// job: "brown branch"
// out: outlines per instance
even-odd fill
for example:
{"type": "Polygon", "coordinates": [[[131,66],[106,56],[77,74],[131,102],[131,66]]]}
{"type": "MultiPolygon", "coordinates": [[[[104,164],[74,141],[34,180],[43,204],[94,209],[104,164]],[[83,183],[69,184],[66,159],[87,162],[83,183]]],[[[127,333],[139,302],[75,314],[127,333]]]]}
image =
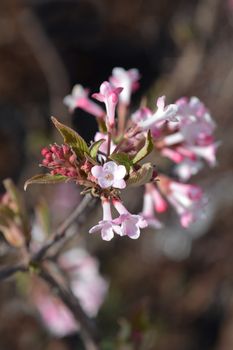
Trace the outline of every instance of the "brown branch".
{"type": "Polygon", "coordinates": [[[83,199],[81,203],[79,205],[70,215],[57,229],[52,235],[52,236],[38,252],[32,257],[31,261],[32,263],[36,263],[42,260],[46,254],[48,250],[63,239],[66,238],[66,234],[67,230],[72,224],[75,220],[78,225],[82,223],[84,219],[84,212],[86,215],[88,211],[93,207],[97,200],[89,195],[86,195],[83,199]]]}
{"type": "Polygon", "coordinates": [[[28,267],[26,265],[20,264],[22,265],[18,265],[10,267],[5,267],[0,270],[0,281],[3,280],[4,280],[10,277],[16,273],[19,272],[24,272],[28,271],[28,267]]]}

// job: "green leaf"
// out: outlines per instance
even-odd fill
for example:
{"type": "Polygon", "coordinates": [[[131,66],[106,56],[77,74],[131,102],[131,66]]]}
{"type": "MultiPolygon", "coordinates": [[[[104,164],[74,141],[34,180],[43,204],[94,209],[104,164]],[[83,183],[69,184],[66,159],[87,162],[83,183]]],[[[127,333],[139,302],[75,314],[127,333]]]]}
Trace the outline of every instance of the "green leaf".
{"type": "Polygon", "coordinates": [[[36,175],[26,181],[24,186],[24,190],[26,190],[28,185],[35,184],[55,184],[67,181],[68,178],[65,176],[60,175],[42,174],[38,174],[40,175],[36,175]]]}
{"type": "Polygon", "coordinates": [[[89,149],[90,153],[90,156],[94,159],[96,159],[97,154],[101,145],[102,145],[102,143],[106,141],[105,139],[101,139],[93,143],[92,144],[89,149]]]}
{"type": "Polygon", "coordinates": [[[128,154],[121,152],[122,153],[118,152],[120,153],[114,153],[109,156],[110,159],[114,161],[120,165],[124,165],[126,168],[127,172],[129,172],[131,167],[133,166],[133,164],[132,160],[129,156],[128,154]]]}
{"type": "Polygon", "coordinates": [[[143,185],[151,181],[153,173],[153,167],[151,163],[144,163],[139,170],[133,171],[129,174],[129,178],[126,182],[127,185],[130,186],[134,186],[134,187],[143,185]]]}
{"type": "Polygon", "coordinates": [[[76,154],[79,157],[83,158],[84,154],[84,152],[88,154],[89,154],[89,149],[86,142],[85,141],[76,131],[65,125],[59,122],[56,118],[53,117],[51,118],[55,126],[58,130],[62,136],[64,140],[64,142],[70,146],[76,154]]]}
{"type": "Polygon", "coordinates": [[[153,141],[151,136],[150,129],[147,134],[146,140],[144,145],[135,156],[133,159],[133,164],[135,164],[142,160],[144,158],[150,153],[152,152],[154,145],[153,146],[153,141]]]}

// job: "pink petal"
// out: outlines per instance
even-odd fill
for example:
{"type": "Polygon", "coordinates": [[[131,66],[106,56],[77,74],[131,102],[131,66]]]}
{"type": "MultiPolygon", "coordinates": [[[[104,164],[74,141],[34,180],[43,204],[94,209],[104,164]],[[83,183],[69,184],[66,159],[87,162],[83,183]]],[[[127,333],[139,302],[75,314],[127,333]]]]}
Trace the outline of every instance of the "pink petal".
{"type": "Polygon", "coordinates": [[[114,174],[115,179],[118,180],[123,179],[126,175],[126,170],[125,166],[121,165],[120,165],[118,166],[117,167],[117,168],[114,174]]]}
{"type": "Polygon", "coordinates": [[[98,177],[98,182],[101,188],[107,188],[112,186],[113,182],[112,180],[108,179],[107,179],[104,177],[100,177],[99,179],[98,177]]]}
{"type": "Polygon", "coordinates": [[[91,173],[94,177],[99,178],[101,175],[102,177],[103,171],[103,167],[101,166],[95,165],[97,166],[92,167],[91,169],[91,173]]]}
{"type": "Polygon", "coordinates": [[[92,97],[97,100],[101,102],[104,102],[105,98],[101,93],[96,93],[92,94],[92,97]]]}
{"type": "Polygon", "coordinates": [[[103,229],[101,231],[101,235],[103,240],[110,241],[114,236],[113,230],[111,226],[107,226],[107,224],[105,228],[104,226],[103,229]]]}
{"type": "Polygon", "coordinates": [[[115,179],[112,185],[113,187],[117,188],[122,189],[126,187],[126,184],[124,180],[122,179],[115,179]]]}
{"type": "Polygon", "coordinates": [[[114,173],[117,171],[117,164],[115,162],[111,161],[108,162],[103,165],[103,170],[106,171],[107,171],[115,175],[114,173]]]}

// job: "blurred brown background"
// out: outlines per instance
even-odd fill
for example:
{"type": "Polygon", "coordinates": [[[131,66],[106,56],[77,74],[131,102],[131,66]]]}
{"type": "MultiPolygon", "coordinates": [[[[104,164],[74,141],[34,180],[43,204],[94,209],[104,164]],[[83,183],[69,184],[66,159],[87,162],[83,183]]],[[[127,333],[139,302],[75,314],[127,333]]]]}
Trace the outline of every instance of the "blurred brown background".
{"type": "MultiPolygon", "coordinates": [[[[23,0],[0,0],[0,178],[12,177],[21,187],[26,178],[36,172],[40,148],[53,139],[49,116],[56,115],[60,120],[69,121],[69,116],[61,101],[75,83],[80,83],[96,91],[101,82],[109,77],[114,66],[138,68],[142,74],[141,89],[133,99],[134,108],[145,93],[152,100],[165,93],[170,103],[180,96],[199,96],[209,108],[218,126],[215,138],[223,140],[218,152],[219,165],[213,169],[206,168],[194,180],[204,186],[209,196],[209,208],[206,219],[186,232],[179,227],[172,215],[168,219],[168,226],[160,232],[146,231],[138,241],[117,240],[110,244],[88,238],[89,247],[100,259],[102,271],[111,282],[109,296],[98,318],[98,323],[104,339],[110,343],[116,334],[126,339],[123,349],[180,350],[233,350],[233,138],[233,0],[228,0],[23,0]],[[133,329],[129,336],[123,334],[129,323],[133,329]],[[140,334],[144,334],[143,342],[140,334]]],[[[13,279],[0,285],[0,350],[12,350],[43,349],[50,350],[77,349],[78,337],[56,340],[49,336],[37,318],[35,311],[17,290],[17,284],[13,279]]],[[[88,141],[97,129],[94,120],[78,110],[72,118],[72,123],[88,141]]],[[[34,203],[40,189],[28,193],[28,208],[34,203]]],[[[132,210],[140,208],[140,203],[134,204],[135,193],[131,193],[127,198],[132,210]]],[[[0,262],[6,262],[6,247],[3,241],[0,250],[0,262]]],[[[53,197],[53,189],[42,189],[48,198],[53,197]]]]}

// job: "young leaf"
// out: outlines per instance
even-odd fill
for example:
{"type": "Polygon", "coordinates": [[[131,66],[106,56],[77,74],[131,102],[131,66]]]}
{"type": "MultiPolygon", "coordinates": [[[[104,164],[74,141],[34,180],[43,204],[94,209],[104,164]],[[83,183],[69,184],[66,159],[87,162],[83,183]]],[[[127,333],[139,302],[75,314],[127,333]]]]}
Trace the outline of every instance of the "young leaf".
{"type": "Polygon", "coordinates": [[[133,163],[131,159],[128,155],[128,154],[121,152],[123,153],[118,152],[120,153],[114,153],[109,156],[110,159],[114,161],[120,165],[124,165],[126,168],[127,172],[129,172],[131,167],[133,166],[133,163]]]}
{"type": "Polygon", "coordinates": [[[151,180],[153,173],[153,167],[151,163],[144,163],[139,170],[133,171],[129,174],[129,178],[126,182],[127,185],[130,186],[139,186],[143,185],[147,183],[151,180]]]}
{"type": "Polygon", "coordinates": [[[58,130],[62,136],[64,140],[64,142],[70,146],[76,154],[79,157],[83,158],[84,152],[88,154],[89,154],[89,149],[86,142],[85,141],[76,131],[65,125],[59,122],[56,118],[53,117],[51,118],[55,126],[58,130]]]}
{"type": "Polygon", "coordinates": [[[103,142],[105,142],[105,139],[101,139],[97,141],[92,144],[89,149],[90,153],[90,156],[94,159],[96,159],[97,154],[99,149],[103,142]]]}
{"type": "Polygon", "coordinates": [[[35,184],[55,184],[63,182],[67,180],[67,178],[66,176],[58,175],[42,174],[38,174],[40,175],[36,175],[26,181],[24,186],[24,190],[26,190],[28,186],[28,185],[35,184]]]}
{"type": "Polygon", "coordinates": [[[142,160],[144,158],[152,151],[154,146],[153,143],[150,131],[150,129],[147,134],[146,140],[144,145],[138,152],[133,159],[133,164],[135,164],[142,160]]]}

